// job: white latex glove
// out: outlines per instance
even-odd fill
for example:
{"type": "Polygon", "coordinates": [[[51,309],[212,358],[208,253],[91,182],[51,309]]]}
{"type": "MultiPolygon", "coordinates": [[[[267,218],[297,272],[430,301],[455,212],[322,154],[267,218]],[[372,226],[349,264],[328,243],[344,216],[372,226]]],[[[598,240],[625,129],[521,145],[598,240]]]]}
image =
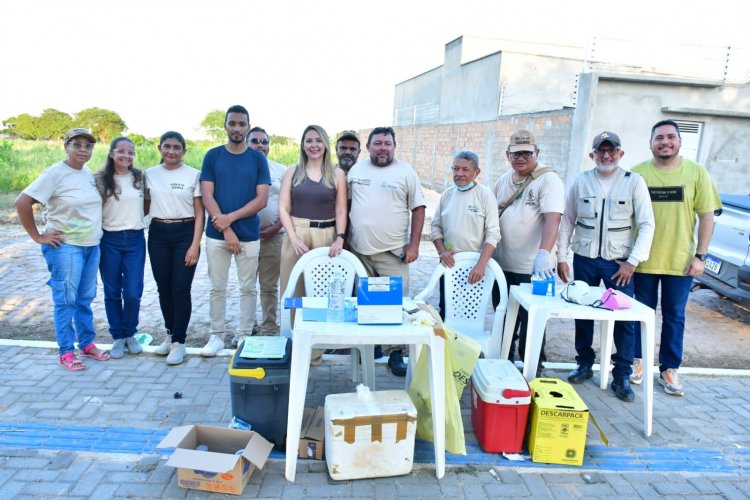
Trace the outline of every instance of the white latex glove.
{"type": "Polygon", "coordinates": [[[551,264],[550,256],[549,252],[543,249],[539,249],[535,258],[533,265],[533,274],[541,277],[545,279],[554,276],[554,270],[551,264]]]}

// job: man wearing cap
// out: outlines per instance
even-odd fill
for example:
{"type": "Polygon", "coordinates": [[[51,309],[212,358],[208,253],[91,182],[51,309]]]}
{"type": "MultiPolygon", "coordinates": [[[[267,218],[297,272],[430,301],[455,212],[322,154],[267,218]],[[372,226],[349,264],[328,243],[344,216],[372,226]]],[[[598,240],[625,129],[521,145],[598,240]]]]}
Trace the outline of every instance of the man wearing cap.
{"type": "Polygon", "coordinates": [[[73,128],[64,135],[65,159],[45,169],[16,199],[16,208],[19,221],[31,238],[39,245],[50,273],[48,284],[51,290],[54,306],[54,330],[59,349],[58,364],[68,371],[80,371],[85,369],[84,363],[75,356],[76,339],[80,355],[100,361],[109,360],[109,354],[94,345],[95,332],[91,304],[96,295],[96,282],[100,253],[99,245],[102,234],[102,198],[96,187],[94,176],[85,164],[91,157],[96,140],[89,130],[81,128],[73,128]],[[44,231],[40,233],[34,220],[33,207],[37,202],[46,205],[44,231]]]}
{"type": "MultiPolygon", "coordinates": [[[[349,172],[347,178],[352,204],[350,213],[351,229],[350,245],[362,262],[370,276],[402,276],[404,296],[409,294],[409,264],[417,260],[425,215],[425,202],[418,175],[411,166],[394,157],[396,148],[395,131],[390,127],[376,127],[370,132],[366,146],[371,157],[356,163],[349,172]]],[[[404,376],[407,370],[398,346],[391,346],[388,366],[395,375],[404,376]]]]}
{"type": "MultiPolygon", "coordinates": [[[[685,309],[694,276],[702,275],[714,224],[714,211],[721,208],[721,202],[714,183],[704,167],[680,156],[681,138],[677,123],[672,120],[661,120],[652,127],[650,143],[653,158],[631,168],[644,178],[650,193],[657,228],[648,260],[639,264],[634,276],[636,299],[655,310],[660,295],[662,322],[659,356],[659,381],[668,395],[683,396],[684,390],[677,373],[682,361],[685,315],[685,309]],[[698,221],[697,246],[694,240],[696,217],[698,221]]],[[[640,324],[635,324],[635,360],[631,382],[640,384],[642,379],[640,324]]]]}
{"type": "MultiPolygon", "coordinates": [[[[603,281],[605,287],[618,290],[632,297],[634,293],[633,274],[639,263],[648,259],[654,232],[654,218],[647,186],[640,175],[623,169],[617,164],[624,155],[619,138],[615,133],[605,131],[594,137],[590,156],[596,167],[578,175],[568,193],[558,236],[557,267],[560,278],[567,283],[571,278],[568,261],[569,249],[572,242],[574,278],[597,287],[603,281]]],[[[614,328],[614,340],[616,351],[611,358],[614,365],[611,388],[619,399],[630,402],[635,398],[629,382],[633,360],[634,323],[617,321],[614,328]]],[[[570,383],[579,384],[593,377],[592,365],[596,359],[593,348],[593,320],[575,320],[575,341],[577,368],[566,378],[570,383]]]]}
{"type": "MultiPolygon", "coordinates": [[[[285,166],[267,159],[271,181],[268,197],[268,204],[258,213],[260,220],[260,250],[258,260],[258,280],[260,284],[260,291],[261,305],[263,312],[263,320],[260,326],[256,324],[253,329],[253,333],[260,332],[261,335],[279,335],[279,329],[277,321],[278,293],[278,285],[280,270],[281,250],[284,232],[279,216],[279,206],[278,201],[281,181],[286,170],[285,166]]],[[[248,132],[247,145],[267,157],[270,149],[270,140],[266,131],[260,127],[254,127],[248,132]]],[[[255,309],[257,301],[257,295],[253,295],[255,309]]],[[[238,338],[235,336],[233,345],[238,338]]]]}
{"type": "Polygon", "coordinates": [[[201,356],[212,357],[224,347],[224,335],[226,319],[226,291],[230,266],[234,257],[239,287],[239,322],[236,333],[239,343],[242,337],[251,335],[256,313],[255,285],[260,247],[260,229],[258,212],[266,206],[271,182],[267,161],[264,155],[248,147],[246,142],[250,127],[248,111],[242,106],[235,105],[226,110],[225,127],[228,137],[227,144],[210,149],[204,157],[201,175],[201,191],[205,208],[208,213],[206,228],[206,250],[211,288],[209,298],[209,309],[211,336],[201,352],[201,356]]]}
{"type": "MultiPolygon", "coordinates": [[[[540,150],[531,131],[520,130],[511,134],[506,156],[513,168],[501,176],[493,187],[498,204],[501,237],[496,248],[494,257],[503,270],[508,287],[530,282],[532,274],[547,277],[554,276],[554,265],[550,254],[556,242],[559,225],[564,206],[564,185],[558,175],[550,168],[538,163],[540,150]]],[[[519,340],[518,351],[520,358],[524,359],[528,312],[520,308],[508,359],[514,360],[515,340],[519,340]]],[[[493,303],[499,303],[499,293],[496,289],[493,293],[493,303]]],[[[540,362],[546,361],[543,343],[540,355],[540,362]]]]}
{"type": "Polygon", "coordinates": [[[347,174],[353,166],[357,163],[360,152],[360,142],[359,135],[356,131],[350,130],[344,130],[339,136],[336,143],[336,152],[338,160],[337,166],[343,170],[347,174]]]}

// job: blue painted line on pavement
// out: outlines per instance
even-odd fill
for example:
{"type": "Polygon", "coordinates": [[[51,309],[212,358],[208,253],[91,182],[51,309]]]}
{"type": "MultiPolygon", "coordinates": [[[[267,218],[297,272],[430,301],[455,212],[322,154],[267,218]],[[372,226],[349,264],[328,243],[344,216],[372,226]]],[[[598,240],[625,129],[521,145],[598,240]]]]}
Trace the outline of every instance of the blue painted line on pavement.
{"type": "MultiPolygon", "coordinates": [[[[166,434],[167,430],[118,427],[65,426],[51,424],[18,422],[0,422],[0,447],[106,453],[154,454],[169,455],[172,449],[155,449],[157,445],[166,434]]],[[[712,472],[750,472],[750,449],[674,448],[653,447],[641,448],[608,447],[601,445],[589,445],[585,447],[584,467],[606,471],[712,472]]],[[[571,468],[565,465],[506,460],[502,455],[483,452],[476,441],[466,441],[467,455],[446,454],[446,465],[484,465],[539,468],[571,468]]],[[[414,461],[418,463],[434,463],[433,443],[416,439],[414,461]]],[[[283,451],[273,449],[270,459],[284,459],[283,451]]]]}

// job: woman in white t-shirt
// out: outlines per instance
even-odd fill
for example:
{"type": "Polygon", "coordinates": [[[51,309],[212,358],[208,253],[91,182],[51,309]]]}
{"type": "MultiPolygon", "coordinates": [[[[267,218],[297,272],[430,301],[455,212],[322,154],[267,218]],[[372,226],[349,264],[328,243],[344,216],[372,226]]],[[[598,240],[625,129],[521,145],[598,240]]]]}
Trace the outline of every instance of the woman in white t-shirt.
{"type": "Polygon", "coordinates": [[[203,231],[204,215],[200,189],[200,171],[181,163],[187,147],[183,136],[177,132],[169,131],[161,136],[159,146],[162,159],[161,164],[146,171],[146,210],[152,217],[149,228],[148,249],[153,275],[157,284],[160,304],[168,336],[157,349],[155,353],[167,356],[166,363],[170,365],[182,364],[186,352],[185,341],[192,308],[191,287],[200,252],[200,243],[203,231]]]}
{"type": "Polygon", "coordinates": [[[111,142],[106,162],[102,170],[96,174],[97,187],[103,199],[102,229],[103,235],[100,244],[100,259],[99,268],[105,296],[105,309],[113,341],[110,356],[116,359],[123,358],[126,351],[137,355],[144,350],[134,337],[138,327],[140,303],[144,285],[145,246],[144,227],[144,174],[133,165],[136,153],[134,143],[128,137],[118,137],[111,142]]]}
{"type": "Polygon", "coordinates": [[[94,176],[84,164],[90,159],[96,140],[89,130],[75,127],[65,134],[64,141],[67,158],[49,167],[19,195],[16,201],[16,208],[20,222],[31,238],[40,245],[50,273],[48,284],[51,288],[54,307],[54,320],[55,334],[59,349],[58,363],[66,370],[79,371],[86,369],[83,362],[75,357],[75,345],[76,337],[81,356],[103,361],[109,359],[108,353],[98,348],[93,341],[96,335],[93,324],[92,301],[96,295],[96,276],[99,259],[99,244],[101,237],[102,199],[96,188],[94,176]],[[40,233],[35,222],[32,207],[36,202],[46,205],[44,231],[40,233]]]}

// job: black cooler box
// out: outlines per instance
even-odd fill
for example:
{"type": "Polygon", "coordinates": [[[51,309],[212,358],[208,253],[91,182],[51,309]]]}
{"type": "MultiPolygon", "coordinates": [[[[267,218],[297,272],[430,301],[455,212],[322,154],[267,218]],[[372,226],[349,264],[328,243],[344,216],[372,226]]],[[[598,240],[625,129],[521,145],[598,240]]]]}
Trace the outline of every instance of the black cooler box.
{"type": "Polygon", "coordinates": [[[277,449],[285,449],[288,406],[292,339],[287,339],[284,356],[278,359],[244,358],[240,357],[244,344],[240,344],[231,360],[229,368],[232,415],[250,424],[252,429],[276,445],[277,449]]]}

